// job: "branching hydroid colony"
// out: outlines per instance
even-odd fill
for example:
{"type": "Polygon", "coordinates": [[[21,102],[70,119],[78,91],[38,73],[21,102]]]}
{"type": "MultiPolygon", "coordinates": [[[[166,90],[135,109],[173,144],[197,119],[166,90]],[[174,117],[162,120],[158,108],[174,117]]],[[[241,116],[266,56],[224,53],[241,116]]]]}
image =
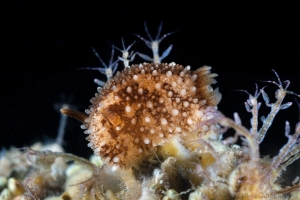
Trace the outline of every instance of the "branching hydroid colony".
{"type": "MultiPolygon", "coordinates": [[[[30,174],[15,181],[2,191],[1,199],[20,198],[23,192],[23,198],[40,199],[157,199],[169,200],[187,199],[191,200],[206,199],[300,199],[297,183],[290,187],[283,187],[278,179],[287,166],[300,157],[300,147],[299,143],[300,127],[299,122],[291,135],[289,121],[285,122],[285,134],[288,138],[287,144],[283,146],[278,155],[272,158],[260,156],[259,147],[279,110],[288,108],[292,103],[282,103],[287,94],[299,95],[287,90],[290,81],[281,81],[276,72],[277,81],[267,81],[276,85],[278,89],[275,94],[276,102],[271,103],[265,89],[257,89],[254,95],[248,93],[249,97],[245,103],[246,110],[252,114],[250,130],[244,127],[237,113],[234,114],[234,120],[226,117],[216,108],[222,97],[218,90],[212,88],[217,74],[211,72],[211,67],[205,66],[193,71],[188,66],[184,67],[174,63],[159,63],[171,51],[171,45],[160,58],[158,50],[159,43],[167,34],[159,39],[161,28],[161,25],[154,41],[146,29],[150,42],[138,35],[153,51],[153,63],[145,63],[129,66],[128,62],[133,60],[135,54],[128,52],[132,45],[126,48],[123,44],[123,56],[120,60],[124,62],[125,69],[112,76],[116,65],[112,57],[109,66],[105,65],[98,54],[96,55],[104,66],[99,72],[107,74],[108,81],[97,89],[98,93],[91,100],[92,105],[83,113],[65,108],[61,109],[62,113],[80,120],[88,141],[88,146],[94,150],[95,155],[89,160],[67,153],[37,150],[33,147],[24,149],[26,157],[24,171],[30,174]],[[271,110],[260,128],[258,124],[260,103],[260,95],[271,110]],[[223,134],[229,127],[235,130],[234,137],[222,138],[223,134]],[[235,144],[240,137],[242,145],[235,144]],[[74,161],[73,165],[65,165],[70,161],[74,161]],[[33,170],[29,170],[30,166],[34,166],[33,170]]],[[[13,161],[8,162],[8,155],[3,155],[1,161],[5,160],[11,171],[5,174],[6,179],[14,171],[20,171],[13,161]]],[[[149,58],[142,54],[137,54],[143,58],[149,58]]]]}

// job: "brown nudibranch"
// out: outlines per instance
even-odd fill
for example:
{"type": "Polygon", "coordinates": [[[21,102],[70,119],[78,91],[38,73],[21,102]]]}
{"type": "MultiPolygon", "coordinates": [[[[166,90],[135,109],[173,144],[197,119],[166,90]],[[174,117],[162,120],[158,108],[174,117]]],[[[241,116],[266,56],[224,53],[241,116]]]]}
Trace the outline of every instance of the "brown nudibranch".
{"type": "Polygon", "coordinates": [[[206,108],[215,106],[221,101],[221,95],[218,90],[211,87],[216,81],[214,78],[218,75],[210,72],[211,67],[207,66],[203,66],[195,71],[190,71],[190,66],[184,67],[175,63],[165,64],[143,63],[144,64],[134,65],[119,72],[102,87],[104,88],[98,88],[98,92],[91,100],[92,105],[87,111],[88,116],[84,114],[64,109],[63,108],[62,112],[83,122],[88,142],[88,146],[92,148],[95,154],[100,156],[105,162],[125,168],[131,167],[141,160],[158,146],[162,145],[175,135],[180,136],[185,136],[191,132],[195,131],[194,126],[202,122],[203,112],[206,108]]]}

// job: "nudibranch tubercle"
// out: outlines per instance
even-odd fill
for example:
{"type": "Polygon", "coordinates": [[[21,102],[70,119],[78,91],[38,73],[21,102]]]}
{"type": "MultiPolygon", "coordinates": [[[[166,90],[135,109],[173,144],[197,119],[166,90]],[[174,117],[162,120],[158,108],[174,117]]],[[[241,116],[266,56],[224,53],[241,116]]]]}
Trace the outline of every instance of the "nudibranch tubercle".
{"type": "Polygon", "coordinates": [[[162,145],[175,135],[180,136],[185,136],[190,133],[195,131],[194,126],[211,117],[210,113],[221,100],[221,95],[216,87],[214,90],[210,85],[216,83],[215,78],[218,74],[210,73],[211,67],[207,66],[203,66],[195,71],[190,71],[190,66],[184,67],[175,63],[165,64],[143,63],[144,64],[134,65],[119,72],[103,86],[103,88],[98,87],[98,92],[91,100],[92,105],[86,111],[88,116],[75,111],[66,110],[62,110],[62,112],[83,122],[82,128],[87,129],[85,132],[87,134],[88,146],[93,149],[95,154],[100,156],[105,162],[125,168],[131,167],[139,160],[141,160],[158,146],[162,145]]]}

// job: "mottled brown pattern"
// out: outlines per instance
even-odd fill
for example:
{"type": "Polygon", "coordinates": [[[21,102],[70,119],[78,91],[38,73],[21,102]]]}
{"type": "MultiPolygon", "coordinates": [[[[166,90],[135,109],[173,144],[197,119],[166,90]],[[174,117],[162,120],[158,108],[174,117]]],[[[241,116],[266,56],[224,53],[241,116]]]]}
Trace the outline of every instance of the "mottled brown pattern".
{"type": "Polygon", "coordinates": [[[168,64],[151,64],[145,63],[138,65],[134,65],[119,72],[101,88],[98,88],[98,93],[91,101],[89,117],[85,121],[84,126],[88,129],[84,132],[88,134],[89,146],[94,150],[95,154],[100,156],[108,163],[127,168],[134,165],[154,150],[157,146],[162,145],[175,135],[186,135],[193,131],[193,127],[201,122],[201,115],[199,111],[209,106],[216,106],[221,99],[221,95],[217,89],[213,90],[210,85],[216,83],[215,78],[217,74],[210,73],[211,67],[206,66],[202,67],[195,71],[191,71],[189,66],[185,67],[174,63],[168,64]]]}

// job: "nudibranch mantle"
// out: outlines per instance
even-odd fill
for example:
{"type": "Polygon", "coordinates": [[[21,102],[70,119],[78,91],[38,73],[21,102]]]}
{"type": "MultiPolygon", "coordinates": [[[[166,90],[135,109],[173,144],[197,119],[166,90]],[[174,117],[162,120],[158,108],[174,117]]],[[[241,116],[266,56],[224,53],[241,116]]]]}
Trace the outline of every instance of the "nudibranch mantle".
{"type": "Polygon", "coordinates": [[[174,63],[166,64],[142,63],[144,64],[134,65],[119,72],[102,87],[104,88],[98,88],[98,92],[95,97],[90,100],[92,104],[88,112],[89,117],[84,120],[84,126],[88,129],[84,132],[88,134],[87,139],[89,142],[88,146],[92,148],[95,154],[100,156],[108,163],[112,163],[125,168],[130,166],[154,148],[162,144],[175,135],[185,135],[194,130],[193,126],[202,121],[204,117],[209,118],[209,111],[208,116],[204,116],[206,108],[210,107],[214,107],[220,102],[221,96],[217,87],[214,91],[211,85],[217,82],[214,78],[218,75],[210,72],[211,67],[204,66],[195,71],[190,71],[190,66],[185,67],[174,63]]]}
{"type": "Polygon", "coordinates": [[[187,137],[193,133],[198,140],[206,135],[210,135],[210,130],[216,128],[215,124],[205,124],[205,122],[213,118],[221,98],[218,88],[214,89],[210,86],[216,83],[215,77],[218,75],[210,72],[211,67],[207,66],[201,67],[195,71],[190,70],[190,66],[184,67],[173,62],[163,64],[145,63],[137,65],[133,65],[119,72],[104,85],[103,88],[99,87],[98,92],[91,100],[92,105],[86,111],[88,116],[80,112],[64,109],[60,110],[65,114],[75,118],[83,122],[82,127],[88,135],[86,139],[89,141],[88,146],[92,148],[95,154],[100,156],[105,162],[123,168],[128,168],[134,166],[145,158],[148,154],[153,154],[158,146],[161,146],[175,136],[180,137],[187,137]],[[199,123],[204,125],[199,128],[199,123]]]}

